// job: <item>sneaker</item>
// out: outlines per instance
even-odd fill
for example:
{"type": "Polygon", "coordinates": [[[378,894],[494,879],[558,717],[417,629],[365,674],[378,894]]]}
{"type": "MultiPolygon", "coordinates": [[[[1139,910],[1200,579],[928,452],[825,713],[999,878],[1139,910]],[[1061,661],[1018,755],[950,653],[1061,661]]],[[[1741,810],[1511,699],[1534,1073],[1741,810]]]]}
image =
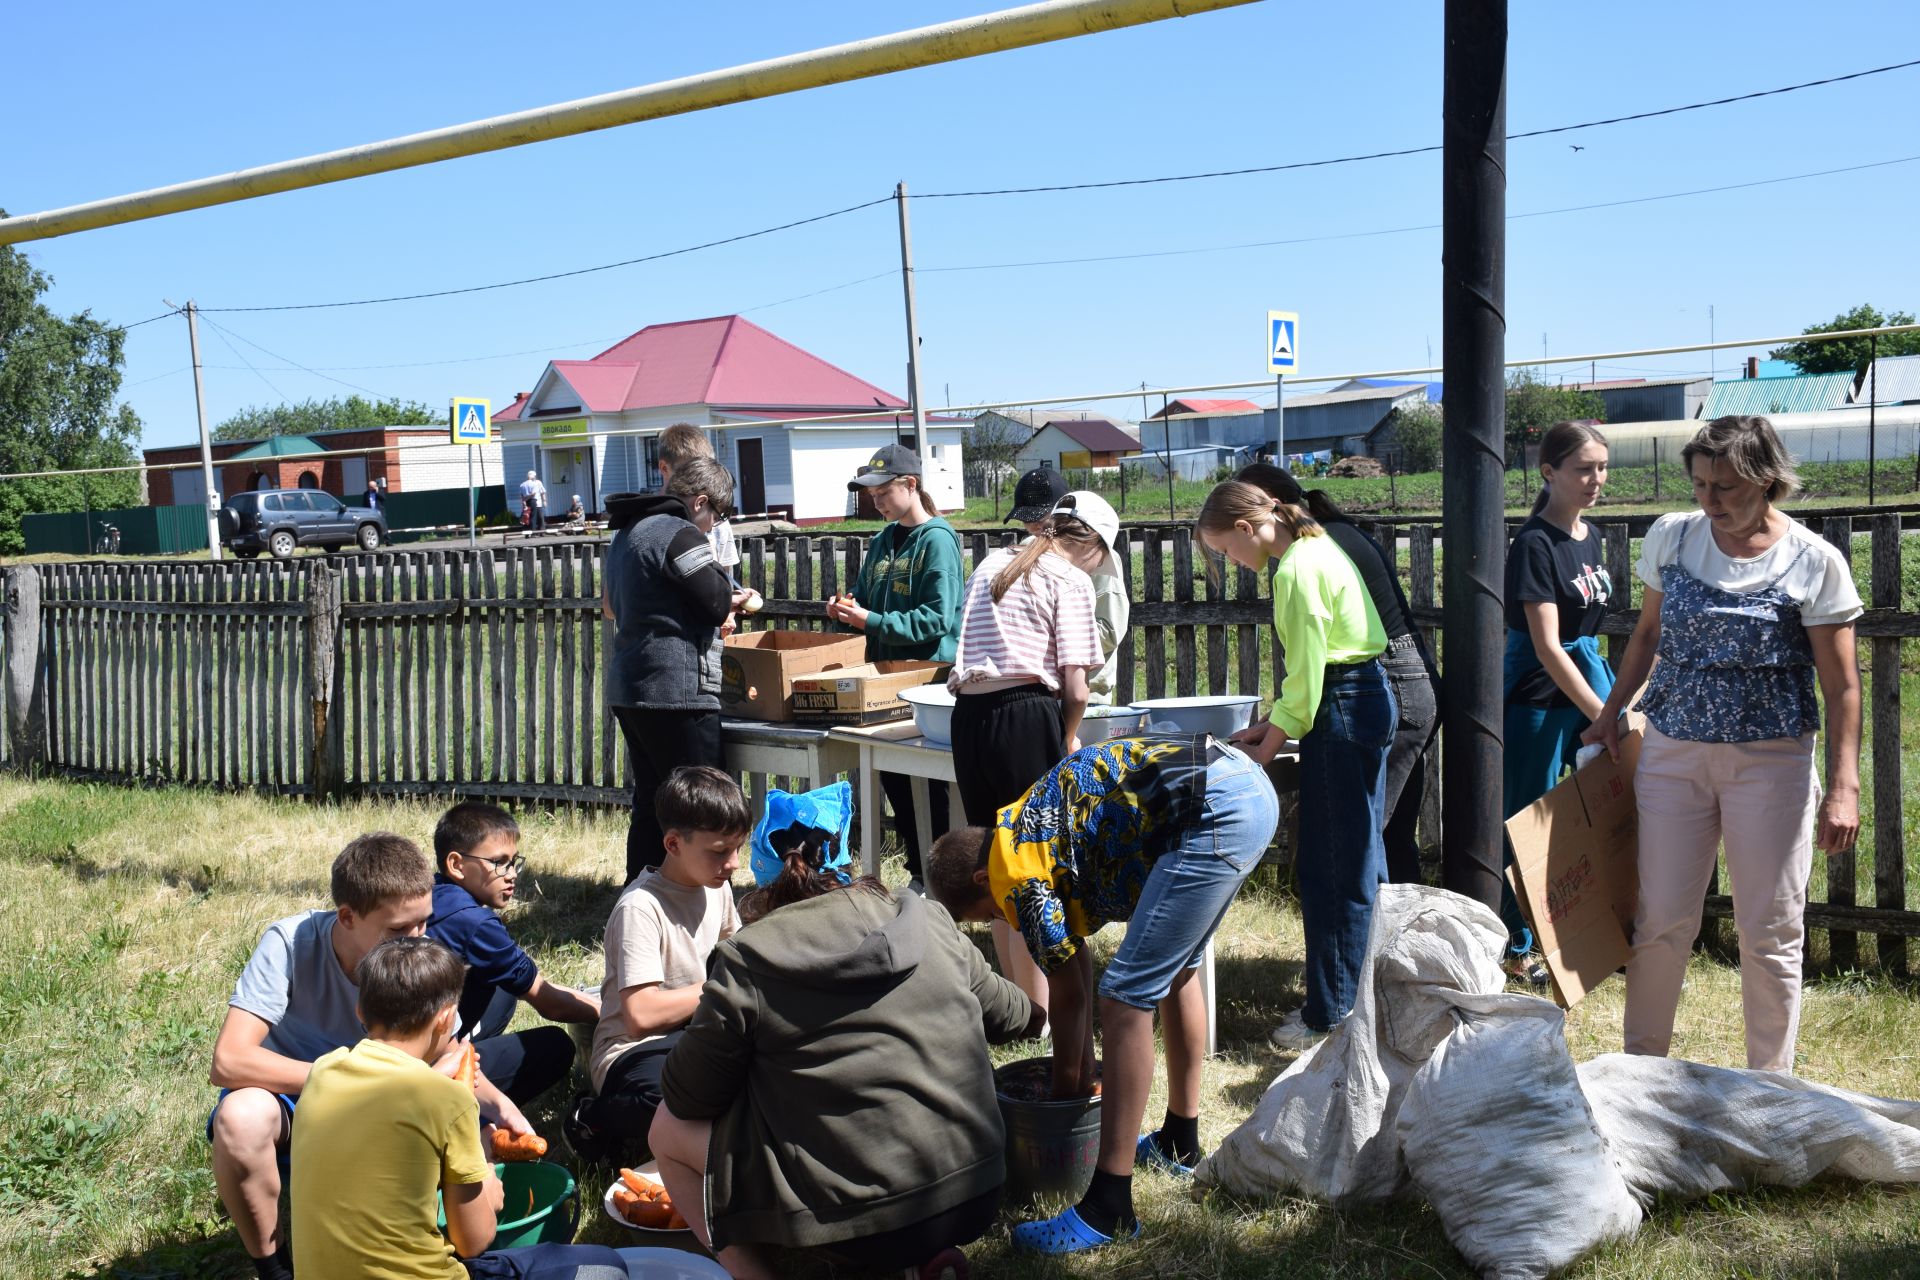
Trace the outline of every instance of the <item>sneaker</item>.
{"type": "Polygon", "coordinates": [[[904,1270],[903,1280],[968,1280],[970,1269],[965,1255],[957,1247],[948,1247],[926,1262],[904,1270]]]}
{"type": "Polygon", "coordinates": [[[1269,1043],[1274,1048],[1287,1051],[1302,1052],[1325,1039],[1329,1032],[1306,1027],[1300,1010],[1290,1013],[1269,1035],[1269,1043]]]}
{"type": "Polygon", "coordinates": [[[579,1160],[586,1164],[606,1165],[613,1163],[611,1143],[585,1119],[586,1113],[590,1111],[596,1100],[594,1096],[582,1094],[578,1097],[562,1119],[561,1127],[564,1138],[579,1160]]]}
{"type": "Polygon", "coordinates": [[[1159,1131],[1140,1136],[1136,1146],[1135,1161],[1137,1168],[1141,1166],[1158,1169],[1174,1177],[1191,1178],[1194,1173],[1194,1166],[1180,1163],[1163,1151],[1158,1141],[1159,1131]]]}

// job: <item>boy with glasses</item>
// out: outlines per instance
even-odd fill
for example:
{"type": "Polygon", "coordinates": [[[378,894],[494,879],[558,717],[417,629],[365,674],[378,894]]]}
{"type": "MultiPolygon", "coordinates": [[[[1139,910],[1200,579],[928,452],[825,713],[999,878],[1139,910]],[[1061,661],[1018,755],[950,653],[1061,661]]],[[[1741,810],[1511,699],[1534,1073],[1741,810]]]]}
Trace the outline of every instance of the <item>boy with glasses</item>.
{"type": "Polygon", "coordinates": [[[474,1042],[483,1072],[517,1103],[527,1102],[563,1079],[574,1059],[573,1039],[564,1028],[552,1025],[504,1036],[519,999],[553,1022],[593,1024],[600,1016],[598,999],[546,981],[525,951],[514,941],[497,913],[514,898],[525,859],[518,851],[520,832],[513,817],[495,805],[470,801],[453,806],[439,821],[433,834],[437,867],[426,934],[445,945],[468,966],[458,1009],[459,1035],[474,1042]]]}

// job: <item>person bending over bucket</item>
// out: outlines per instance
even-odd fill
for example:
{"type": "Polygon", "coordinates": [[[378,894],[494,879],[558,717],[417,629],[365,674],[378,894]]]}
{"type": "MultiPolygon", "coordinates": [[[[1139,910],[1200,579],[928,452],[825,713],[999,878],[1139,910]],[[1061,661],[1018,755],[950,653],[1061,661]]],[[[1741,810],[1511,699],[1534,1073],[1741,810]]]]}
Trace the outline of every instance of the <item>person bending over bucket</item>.
{"type": "Polygon", "coordinates": [[[1199,1159],[1198,1115],[1207,1010],[1196,970],[1231,901],[1268,846],[1278,823],[1278,799],[1262,767],[1238,749],[1208,736],[1153,735],[1095,743],[1066,757],[1014,803],[999,810],[993,828],[965,827],[937,839],[930,854],[928,891],[959,920],[1007,919],[1050,980],[1049,1006],[1054,1042],[1052,1089],[1055,1098],[1084,1097],[1093,1092],[1092,972],[1085,940],[1108,922],[1129,921],[1126,937],[1099,981],[1104,1057],[1101,1133],[1096,1171],[1084,1199],[1052,1219],[1021,1224],[1012,1231],[1016,1247],[1047,1253],[1073,1253],[1139,1234],[1130,1188],[1133,1168],[1140,1160],[1188,1176],[1199,1159]],[[1159,1131],[1139,1135],[1155,1068],[1153,1013],[1161,1011],[1168,1058],[1168,1109],[1159,1131]]]}

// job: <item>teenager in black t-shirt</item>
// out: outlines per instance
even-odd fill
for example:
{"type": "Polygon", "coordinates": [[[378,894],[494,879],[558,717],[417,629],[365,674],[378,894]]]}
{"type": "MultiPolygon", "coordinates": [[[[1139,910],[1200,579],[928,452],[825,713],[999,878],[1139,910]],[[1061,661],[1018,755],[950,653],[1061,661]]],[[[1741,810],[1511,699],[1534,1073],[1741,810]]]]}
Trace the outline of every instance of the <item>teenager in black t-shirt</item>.
{"type": "MultiPolygon", "coordinates": [[[[1510,817],[1547,792],[1572,765],[1583,732],[1599,712],[1613,686],[1612,670],[1601,656],[1595,638],[1613,595],[1599,531],[1581,517],[1597,500],[1607,479],[1608,447],[1603,435],[1591,425],[1563,422],[1548,430],[1540,447],[1542,490],[1531,517],[1515,536],[1508,552],[1506,572],[1505,729],[1504,814],[1510,817]]],[[[1516,950],[1524,955],[1533,941],[1514,910],[1508,921],[1516,950]]]]}

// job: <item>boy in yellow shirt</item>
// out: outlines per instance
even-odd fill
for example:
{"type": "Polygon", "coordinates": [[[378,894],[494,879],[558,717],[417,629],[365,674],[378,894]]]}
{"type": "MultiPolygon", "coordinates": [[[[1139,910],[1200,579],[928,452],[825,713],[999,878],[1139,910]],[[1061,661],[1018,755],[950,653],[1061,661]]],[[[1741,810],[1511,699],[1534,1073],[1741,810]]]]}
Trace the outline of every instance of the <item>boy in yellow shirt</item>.
{"type": "Polygon", "coordinates": [[[466,967],[444,944],[418,936],[392,939],[373,948],[357,968],[358,1008],[368,1035],[352,1046],[331,1051],[314,1063],[295,1115],[291,1199],[295,1274],[328,1280],[467,1280],[471,1277],[515,1277],[521,1280],[599,1280],[628,1274],[618,1251],[598,1246],[547,1245],[484,1253],[494,1236],[504,1194],[494,1167],[484,1158],[474,1091],[431,1066],[451,1046],[466,967]],[[436,1191],[445,1200],[446,1235],[436,1223],[436,1191]]]}

